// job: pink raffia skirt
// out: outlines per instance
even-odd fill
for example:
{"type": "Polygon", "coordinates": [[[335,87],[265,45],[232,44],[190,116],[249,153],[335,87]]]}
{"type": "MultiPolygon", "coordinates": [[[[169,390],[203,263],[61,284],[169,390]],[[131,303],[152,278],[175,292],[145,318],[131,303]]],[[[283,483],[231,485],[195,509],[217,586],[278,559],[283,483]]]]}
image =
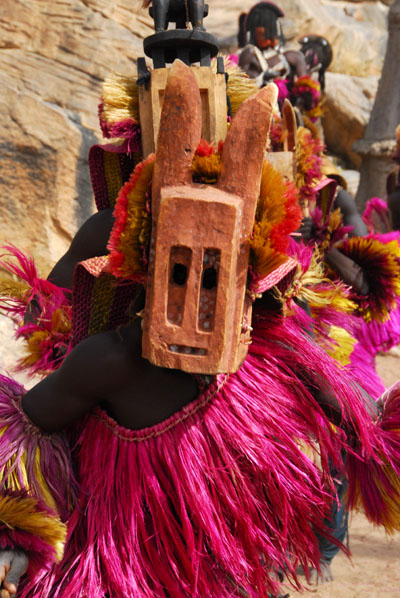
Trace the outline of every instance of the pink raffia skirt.
{"type": "Polygon", "coordinates": [[[24,581],[19,598],[125,598],[239,598],[245,591],[249,597],[267,598],[268,592],[277,593],[276,571],[282,568],[293,586],[299,587],[295,568],[318,566],[320,556],[314,531],[325,533],[322,522],[331,501],[332,485],[328,470],[328,457],[339,470],[342,466],[340,452],[342,447],[355,455],[351,462],[355,472],[359,458],[343,432],[333,428],[311,393],[312,388],[326,384],[332,387],[343,412],[343,425],[351,427],[362,451],[363,459],[373,459],[377,435],[370,417],[344,372],[288,318],[284,319],[265,313],[255,315],[253,341],[246,361],[235,375],[218,375],[209,387],[192,402],[160,424],[142,430],[126,430],[98,408],[80,424],[81,430],[74,452],[81,489],[79,501],[68,522],[68,537],[62,562],[24,581]],[[314,446],[319,445],[319,467],[299,446],[314,446]]]}

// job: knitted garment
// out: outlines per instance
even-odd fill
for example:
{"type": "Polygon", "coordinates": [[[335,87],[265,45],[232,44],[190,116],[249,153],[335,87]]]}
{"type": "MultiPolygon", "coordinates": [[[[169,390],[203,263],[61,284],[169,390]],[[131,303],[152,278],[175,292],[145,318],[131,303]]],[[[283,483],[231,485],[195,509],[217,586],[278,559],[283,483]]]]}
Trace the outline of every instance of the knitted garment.
{"type": "Polygon", "coordinates": [[[71,343],[73,347],[89,336],[114,329],[127,323],[129,318],[128,313],[128,307],[134,296],[137,288],[136,283],[128,281],[117,285],[117,280],[107,270],[108,260],[107,256],[91,258],[79,263],[75,269],[72,309],[72,338],[71,343]]]}
{"type": "Polygon", "coordinates": [[[91,180],[96,206],[98,210],[109,208],[114,208],[117,196],[121,188],[128,179],[136,163],[139,162],[139,151],[140,145],[135,146],[130,153],[127,142],[119,145],[110,143],[105,145],[93,145],[90,150],[88,160],[91,180]]]}
{"type": "MultiPolygon", "coordinates": [[[[246,361],[236,374],[219,375],[197,399],[160,424],[136,431],[124,429],[98,408],[83,421],[75,453],[78,477],[82,487],[79,502],[68,522],[68,538],[62,563],[43,570],[40,575],[25,580],[19,592],[20,598],[101,598],[107,594],[113,598],[205,598],[241,597],[244,590],[250,597],[267,598],[268,592],[277,593],[276,571],[282,566],[293,586],[297,587],[296,566],[318,567],[319,553],[313,529],[324,535],[322,520],[331,501],[332,483],[328,471],[328,457],[338,470],[343,470],[340,448],[353,453],[344,433],[333,428],[309,390],[326,383],[334,389],[343,413],[343,424],[354,429],[364,459],[373,460],[377,435],[370,417],[346,376],[324,352],[310,340],[291,318],[283,319],[265,311],[253,317],[253,341],[246,361]],[[314,441],[319,444],[321,469],[300,449],[300,445],[314,446],[314,441]]],[[[355,479],[359,455],[351,461],[355,479]]],[[[355,503],[359,495],[351,488],[355,503]]]]}

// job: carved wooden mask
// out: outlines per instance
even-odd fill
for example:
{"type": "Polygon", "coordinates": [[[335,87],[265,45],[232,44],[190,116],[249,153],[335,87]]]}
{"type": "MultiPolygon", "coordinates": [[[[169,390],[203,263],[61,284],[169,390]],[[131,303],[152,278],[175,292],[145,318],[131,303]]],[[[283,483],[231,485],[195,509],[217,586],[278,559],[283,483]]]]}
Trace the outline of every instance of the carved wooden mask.
{"type": "Polygon", "coordinates": [[[201,136],[202,112],[199,88],[190,67],[177,60],[171,68],[162,112],[152,187],[152,235],[142,343],[143,356],[156,365],[192,372],[212,374],[237,371],[246,355],[250,338],[251,302],[247,299],[246,290],[249,252],[248,239],[252,231],[260,184],[261,170],[274,103],[277,95],[276,86],[272,85],[262,89],[257,95],[243,103],[232,124],[224,145],[222,173],[216,186],[192,184],[191,164],[201,136]]]}
{"type": "Polygon", "coordinates": [[[268,159],[286,180],[293,181],[295,180],[296,172],[296,158],[295,154],[297,137],[297,129],[296,116],[292,105],[288,99],[285,99],[282,108],[282,115],[283,125],[285,133],[284,146],[282,151],[270,152],[267,154],[268,159]]]}

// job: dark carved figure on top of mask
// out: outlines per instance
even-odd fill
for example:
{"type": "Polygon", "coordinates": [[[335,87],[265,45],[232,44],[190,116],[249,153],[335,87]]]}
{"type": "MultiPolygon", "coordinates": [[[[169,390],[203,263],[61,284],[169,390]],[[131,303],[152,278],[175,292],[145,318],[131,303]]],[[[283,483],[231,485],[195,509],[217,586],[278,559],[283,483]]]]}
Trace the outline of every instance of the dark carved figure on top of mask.
{"type": "Polygon", "coordinates": [[[159,32],[167,29],[170,22],[175,22],[178,29],[185,29],[188,22],[190,22],[195,30],[200,30],[204,31],[203,22],[206,7],[203,0],[143,0],[143,5],[145,8],[150,6],[150,4],[156,32],[159,32]]]}

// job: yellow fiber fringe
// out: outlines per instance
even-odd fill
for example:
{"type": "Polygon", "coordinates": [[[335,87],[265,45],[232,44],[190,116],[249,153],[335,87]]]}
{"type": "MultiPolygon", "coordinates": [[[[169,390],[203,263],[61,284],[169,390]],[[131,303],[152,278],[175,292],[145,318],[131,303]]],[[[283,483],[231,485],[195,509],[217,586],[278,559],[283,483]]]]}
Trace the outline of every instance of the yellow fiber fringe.
{"type": "MultiPolygon", "coordinates": [[[[103,104],[101,116],[109,125],[115,123],[128,119],[133,119],[139,124],[138,86],[135,79],[118,73],[113,73],[104,80],[102,91],[102,100],[103,104]]],[[[225,58],[225,69],[229,76],[227,88],[227,93],[230,99],[232,112],[233,117],[243,101],[257,92],[258,88],[254,81],[238,67],[225,58]]],[[[213,68],[215,73],[217,68],[216,61],[213,61],[213,68]]]]}
{"type": "Polygon", "coordinates": [[[4,496],[0,495],[0,519],[5,525],[11,529],[17,529],[29,533],[38,537],[54,548],[56,553],[58,562],[62,559],[63,553],[63,548],[66,537],[66,526],[62,523],[58,517],[53,517],[49,513],[39,510],[38,502],[35,498],[23,497],[4,496]]]}
{"type": "Polygon", "coordinates": [[[343,328],[332,325],[329,330],[329,336],[335,343],[332,347],[327,349],[327,353],[342,365],[345,366],[351,363],[351,356],[357,341],[352,335],[343,328]]]}
{"type": "MultiPolygon", "coordinates": [[[[384,526],[386,532],[390,534],[400,530],[400,479],[398,475],[384,457],[382,457],[382,463],[379,468],[383,471],[383,476],[389,480],[389,484],[391,491],[390,495],[386,490],[385,486],[381,483],[381,479],[375,477],[373,469],[370,474],[372,480],[368,483],[372,486],[376,486],[379,490],[379,493],[385,506],[380,513],[380,517],[379,524],[384,526]]],[[[356,480],[355,496],[356,496],[355,508],[360,511],[363,511],[363,504],[362,495],[359,486],[359,480],[356,480]]],[[[392,429],[391,433],[397,432],[400,435],[400,430],[392,429]]],[[[371,523],[376,523],[375,519],[371,518],[371,523]]]]}
{"type": "MultiPolygon", "coordinates": [[[[230,100],[232,113],[232,117],[234,117],[241,104],[248,98],[252,96],[259,91],[254,79],[252,79],[237,66],[230,61],[226,56],[225,58],[225,70],[229,77],[227,85],[227,94],[230,100]]],[[[214,72],[216,72],[217,66],[216,61],[213,61],[213,66],[214,72]]]]}
{"type": "MultiPolygon", "coordinates": [[[[34,461],[34,474],[42,500],[55,512],[57,512],[57,508],[52,495],[42,473],[40,465],[40,450],[37,446],[34,461]]],[[[29,489],[29,482],[26,471],[27,454],[24,452],[18,457],[22,467],[22,473],[15,470],[11,471],[7,479],[7,489],[14,491],[19,491],[29,489]]],[[[8,463],[11,467],[17,458],[14,455],[9,461],[8,463]]],[[[7,427],[0,429],[0,438],[7,429],[7,427]]]]}
{"type": "Polygon", "coordinates": [[[314,299],[317,298],[317,302],[310,298],[310,307],[311,311],[320,309],[327,306],[338,312],[346,314],[351,314],[355,312],[357,308],[357,304],[348,297],[348,291],[346,286],[340,281],[335,281],[334,285],[328,284],[329,279],[324,278],[324,283],[322,287],[315,289],[314,299]]]}
{"type": "Polygon", "coordinates": [[[8,297],[22,301],[24,301],[26,292],[32,288],[24,281],[20,281],[15,278],[10,274],[2,271],[0,273],[0,297],[8,298],[8,297]]]}
{"type": "Polygon", "coordinates": [[[251,256],[251,265],[262,278],[286,261],[288,255],[279,253],[273,248],[270,238],[273,227],[282,222],[285,217],[285,194],[287,190],[286,184],[282,176],[274,167],[271,163],[265,160],[263,164],[260,191],[256,212],[256,217],[253,229],[253,234],[250,240],[251,256]]]}
{"type": "Polygon", "coordinates": [[[118,73],[113,73],[104,80],[102,91],[102,99],[103,105],[101,117],[105,119],[108,124],[116,123],[128,119],[134,119],[137,123],[139,121],[138,87],[135,78],[124,76],[118,73]]]}
{"type": "Polygon", "coordinates": [[[301,301],[308,301],[311,310],[328,307],[347,313],[352,312],[357,308],[356,304],[343,295],[344,291],[344,286],[340,283],[333,283],[330,279],[326,278],[324,266],[321,260],[321,255],[318,249],[315,247],[309,268],[305,271],[298,265],[290,287],[282,294],[276,287],[274,291],[278,299],[282,304],[286,313],[290,299],[297,297],[301,301]]]}

